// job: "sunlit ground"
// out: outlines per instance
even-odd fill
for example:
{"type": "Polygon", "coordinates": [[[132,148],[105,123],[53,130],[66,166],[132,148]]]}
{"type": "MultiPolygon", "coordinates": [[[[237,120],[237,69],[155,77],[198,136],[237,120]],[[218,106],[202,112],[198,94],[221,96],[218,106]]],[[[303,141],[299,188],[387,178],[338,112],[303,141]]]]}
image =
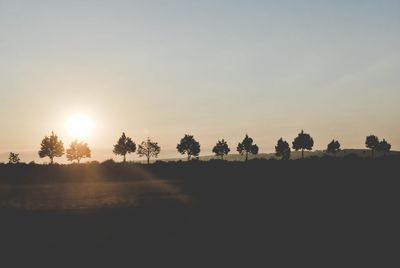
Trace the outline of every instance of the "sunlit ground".
{"type": "Polygon", "coordinates": [[[117,207],[135,207],[159,202],[168,203],[172,202],[184,204],[189,204],[190,200],[186,195],[180,193],[175,187],[168,185],[164,182],[159,180],[152,180],[150,181],[120,182],[99,182],[44,184],[20,185],[0,185],[0,208],[11,208],[27,210],[38,210],[81,209],[117,207]]]}

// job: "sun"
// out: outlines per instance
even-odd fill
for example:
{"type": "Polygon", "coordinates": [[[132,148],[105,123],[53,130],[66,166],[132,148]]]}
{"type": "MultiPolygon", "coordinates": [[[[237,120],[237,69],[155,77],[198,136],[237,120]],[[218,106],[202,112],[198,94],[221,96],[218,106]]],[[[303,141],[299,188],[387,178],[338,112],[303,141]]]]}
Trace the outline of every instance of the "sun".
{"type": "Polygon", "coordinates": [[[66,123],[66,128],[69,133],[74,139],[83,140],[89,138],[93,128],[93,122],[90,117],[80,114],[75,114],[68,118],[67,122],[66,123]]]}

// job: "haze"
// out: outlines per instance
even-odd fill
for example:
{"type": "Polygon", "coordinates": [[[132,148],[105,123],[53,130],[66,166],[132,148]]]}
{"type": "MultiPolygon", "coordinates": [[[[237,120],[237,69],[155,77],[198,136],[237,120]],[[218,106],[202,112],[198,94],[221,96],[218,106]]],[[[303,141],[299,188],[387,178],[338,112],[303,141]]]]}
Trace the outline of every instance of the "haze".
{"type": "MultiPolygon", "coordinates": [[[[252,136],[262,152],[273,152],[277,140],[281,137],[291,142],[302,128],[314,137],[316,149],[324,149],[333,138],[338,139],[344,148],[364,148],[365,136],[372,134],[387,139],[395,150],[400,150],[400,51],[400,1],[110,1],[0,1],[0,152],[19,151],[23,160],[29,161],[36,156],[41,139],[54,130],[67,146],[73,139],[64,126],[71,115],[82,114],[91,117],[95,126],[87,141],[93,150],[93,158],[99,160],[112,157],[112,146],[124,130],[137,143],[149,136],[163,148],[160,157],[179,157],[174,147],[185,133],[193,134],[202,146],[202,155],[209,154],[216,141],[223,138],[234,148],[246,133],[252,136]]],[[[0,161],[7,161],[4,153],[0,161]]]]}

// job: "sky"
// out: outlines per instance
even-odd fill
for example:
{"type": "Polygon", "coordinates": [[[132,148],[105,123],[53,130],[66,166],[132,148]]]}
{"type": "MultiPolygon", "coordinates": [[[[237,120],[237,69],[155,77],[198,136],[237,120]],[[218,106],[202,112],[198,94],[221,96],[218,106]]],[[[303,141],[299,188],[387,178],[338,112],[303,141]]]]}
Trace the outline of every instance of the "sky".
{"type": "Polygon", "coordinates": [[[162,152],[159,157],[178,157],[176,145],[184,134],[193,134],[202,146],[202,155],[208,155],[217,140],[225,138],[233,151],[247,132],[260,147],[260,152],[273,152],[277,140],[282,137],[290,143],[302,129],[313,136],[316,149],[323,150],[332,139],[338,139],[344,148],[364,148],[366,135],[374,134],[389,141],[395,150],[400,150],[400,15],[400,1],[343,0],[329,1],[306,0],[254,1],[187,1],[51,0],[0,0],[0,154],[0,162],[7,160],[6,152],[20,152],[23,161],[37,160],[37,153],[42,138],[54,130],[67,146],[74,139],[64,125],[73,114],[82,114],[91,118],[93,125],[92,134],[85,139],[93,149],[93,159],[102,160],[113,157],[112,146],[123,131],[137,143],[148,137],[159,142],[162,152]]]}

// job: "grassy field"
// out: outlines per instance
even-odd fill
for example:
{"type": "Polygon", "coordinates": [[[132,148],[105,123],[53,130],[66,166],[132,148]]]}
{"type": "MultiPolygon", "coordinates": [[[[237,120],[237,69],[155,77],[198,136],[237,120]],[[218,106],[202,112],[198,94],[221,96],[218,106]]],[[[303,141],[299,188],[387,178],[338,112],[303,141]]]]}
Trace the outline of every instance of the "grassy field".
{"type": "Polygon", "coordinates": [[[248,267],[269,265],[274,267],[301,266],[345,266],[374,265],[385,266],[395,260],[396,248],[391,245],[397,241],[396,231],[398,227],[397,212],[399,204],[398,191],[400,184],[398,178],[399,158],[393,156],[374,160],[355,158],[326,158],[297,161],[255,160],[247,162],[202,161],[167,163],[157,163],[152,165],[130,164],[95,164],[58,166],[22,165],[0,165],[0,241],[3,262],[9,261],[26,267],[27,263],[38,262],[45,266],[60,267],[105,265],[115,267],[174,266],[197,267],[240,265],[248,267]]]}
{"type": "Polygon", "coordinates": [[[135,207],[142,206],[147,202],[164,202],[172,200],[185,204],[190,202],[190,198],[183,193],[178,192],[163,181],[157,180],[152,181],[118,182],[95,182],[73,183],[59,183],[37,184],[31,185],[27,184],[17,185],[0,185],[0,194],[3,198],[0,201],[0,208],[9,208],[34,211],[39,210],[53,211],[56,210],[72,210],[123,207],[135,207]]]}

